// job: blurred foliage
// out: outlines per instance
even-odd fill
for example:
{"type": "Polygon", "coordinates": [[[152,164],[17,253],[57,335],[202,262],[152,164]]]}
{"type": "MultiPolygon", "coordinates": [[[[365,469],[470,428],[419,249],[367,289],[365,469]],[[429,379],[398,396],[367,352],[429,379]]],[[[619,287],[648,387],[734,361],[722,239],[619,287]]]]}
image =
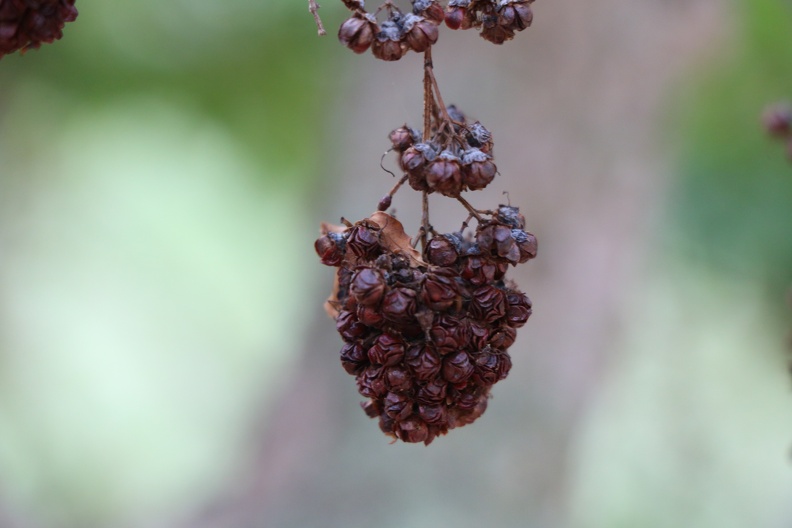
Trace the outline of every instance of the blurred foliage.
{"type": "Polygon", "coordinates": [[[674,126],[674,140],[681,143],[681,160],[670,213],[688,256],[705,261],[726,272],[762,281],[776,300],[792,279],[792,167],[786,158],[783,145],[767,137],[760,123],[760,115],[767,104],[783,99],[792,99],[792,3],[786,0],[750,0],[736,4],[737,39],[720,56],[721,63],[703,69],[692,91],[685,85],[687,95],[681,104],[682,116],[674,126]]]}

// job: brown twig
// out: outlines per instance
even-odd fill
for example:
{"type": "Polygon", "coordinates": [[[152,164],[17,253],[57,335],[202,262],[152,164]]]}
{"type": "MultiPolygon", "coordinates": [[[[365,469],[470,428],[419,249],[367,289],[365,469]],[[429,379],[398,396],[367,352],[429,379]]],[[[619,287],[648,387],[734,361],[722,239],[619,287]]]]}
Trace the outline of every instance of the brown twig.
{"type": "Polygon", "coordinates": [[[327,33],[318,14],[318,10],[321,6],[314,0],[308,0],[309,7],[309,11],[313,16],[318,29],[318,36],[325,36],[327,33]]]}
{"type": "Polygon", "coordinates": [[[479,222],[483,221],[481,215],[487,215],[491,216],[495,213],[490,210],[478,210],[473,207],[466,199],[461,196],[456,196],[457,200],[467,209],[471,216],[475,218],[479,222]]]}

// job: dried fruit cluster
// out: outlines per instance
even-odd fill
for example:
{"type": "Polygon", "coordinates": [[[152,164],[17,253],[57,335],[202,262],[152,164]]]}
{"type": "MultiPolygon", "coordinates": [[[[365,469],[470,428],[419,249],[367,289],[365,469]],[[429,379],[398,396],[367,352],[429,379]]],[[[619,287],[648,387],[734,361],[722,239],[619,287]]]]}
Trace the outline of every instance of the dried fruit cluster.
{"type": "Polygon", "coordinates": [[[525,324],[531,314],[531,300],[504,276],[508,267],[536,257],[536,237],[523,230],[524,220],[517,208],[502,205],[492,219],[480,222],[472,236],[461,233],[436,234],[425,247],[423,258],[412,246],[399,221],[383,212],[344,228],[324,226],[325,233],[314,245],[324,264],[338,267],[336,286],[326,308],[336,319],[337,329],[345,343],[341,351],[341,362],[346,371],[356,377],[359,393],[369,399],[363,406],[369,417],[378,417],[381,431],[407,442],[429,442],[455,427],[472,423],[484,412],[492,385],[506,377],[512,365],[508,350],[516,338],[516,330],[525,324]]]}
{"type": "Polygon", "coordinates": [[[787,143],[787,156],[792,162],[792,107],[787,103],[777,103],[768,107],[763,114],[763,123],[768,133],[772,136],[787,143]]]}
{"type": "Polygon", "coordinates": [[[340,28],[338,35],[340,42],[357,53],[365,53],[370,47],[375,58],[388,61],[398,60],[409,51],[424,52],[438,40],[438,27],[444,20],[448,27],[455,30],[475,28],[481,30],[480,35],[487,40],[499,45],[513,38],[516,32],[522,31],[531,25],[533,15],[530,5],[533,0],[449,0],[445,9],[435,0],[411,0],[412,12],[404,13],[388,0],[372,14],[365,10],[363,0],[342,0],[353,13],[352,17],[345,21],[340,28]],[[377,17],[382,12],[388,14],[382,22],[378,22],[377,17]]]}
{"type": "Polygon", "coordinates": [[[74,6],[75,0],[0,0],[0,57],[20,50],[23,52],[29,49],[39,48],[42,42],[50,43],[62,37],[62,30],[67,22],[72,22],[77,18],[78,12],[74,6]]]}
{"type": "MultiPolygon", "coordinates": [[[[516,330],[526,323],[533,309],[529,298],[505,276],[508,268],[536,258],[537,239],[524,229],[525,220],[516,206],[502,205],[495,210],[477,210],[461,194],[486,188],[498,172],[493,159],[493,135],[478,121],[470,122],[454,105],[445,105],[434,75],[431,48],[437,40],[437,27],[444,19],[451,28],[480,27],[484,37],[499,44],[531,23],[528,0],[451,0],[445,11],[436,0],[412,0],[413,12],[404,14],[388,0],[373,15],[364,11],[362,0],[342,0],[354,13],[338,32],[341,42],[360,54],[371,48],[376,57],[394,61],[410,50],[424,52],[423,125],[421,132],[405,124],[388,135],[403,176],[379,202],[376,213],[363,220],[338,226],[324,224],[315,248],[323,264],[337,268],[334,289],[325,306],[344,342],[340,355],[344,369],[356,377],[359,393],[368,399],[362,406],[369,417],[378,418],[381,430],[397,440],[428,443],[454,428],[474,422],[485,411],[492,386],[507,376],[512,364],[508,350],[516,339],[516,330]],[[422,194],[423,212],[418,236],[411,240],[398,220],[385,212],[404,183],[422,194]],[[439,234],[429,223],[429,196],[434,193],[457,200],[468,213],[457,232],[439,234]],[[388,19],[378,24],[376,15],[386,12],[388,19]]],[[[308,0],[321,35],[324,31],[314,0],[308,0]]]]}
{"type": "Polygon", "coordinates": [[[410,186],[417,191],[437,192],[450,197],[458,197],[463,190],[483,190],[494,178],[498,169],[492,160],[492,137],[489,131],[478,121],[468,124],[464,115],[451,105],[446,111],[449,125],[441,128],[432,130],[430,140],[422,141],[419,133],[406,124],[390,133],[393,150],[399,154],[399,166],[407,174],[410,186]]]}

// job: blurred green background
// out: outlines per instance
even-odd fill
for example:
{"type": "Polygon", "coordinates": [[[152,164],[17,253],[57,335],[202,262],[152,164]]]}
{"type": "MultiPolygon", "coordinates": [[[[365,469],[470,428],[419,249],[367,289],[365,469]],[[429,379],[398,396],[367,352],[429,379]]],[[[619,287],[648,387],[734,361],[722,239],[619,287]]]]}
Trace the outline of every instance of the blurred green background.
{"type": "MultiPolygon", "coordinates": [[[[758,118],[765,104],[792,96],[792,4],[785,0],[654,2],[609,0],[600,15],[583,17],[581,4],[535,5],[535,27],[498,49],[471,35],[441,33],[436,62],[441,84],[495,132],[503,178],[541,240],[536,270],[516,275],[535,303],[536,314],[515,346],[515,369],[481,421],[429,446],[391,446],[357,408],[353,381],[337,367],[338,340],[320,309],[331,274],[317,262],[312,246],[318,221],[367,214],[392,182],[377,168],[387,132],[405,120],[420,121],[419,59],[411,56],[392,66],[344,51],[333,35],[346,13],[331,0],[320,10],[331,36],[319,39],[304,1],[268,0],[105,2],[78,0],[80,15],[57,44],[0,60],[0,528],[461,526],[610,528],[792,526],[792,408],[784,354],[791,317],[784,298],[792,280],[792,170],[780,145],[764,137],[758,118]],[[607,295],[580,293],[596,270],[606,270],[607,295]],[[675,30],[693,36],[689,53],[674,53],[675,30]],[[675,67],[667,73],[651,60],[653,49],[675,67]],[[667,28],[646,33],[660,14],[672,18],[667,28]],[[592,241],[617,239],[618,254],[592,241]],[[625,235],[613,226],[633,223],[641,226],[625,235]],[[561,171],[547,159],[567,159],[561,171]]],[[[411,204],[396,204],[409,217],[411,204]]]]}

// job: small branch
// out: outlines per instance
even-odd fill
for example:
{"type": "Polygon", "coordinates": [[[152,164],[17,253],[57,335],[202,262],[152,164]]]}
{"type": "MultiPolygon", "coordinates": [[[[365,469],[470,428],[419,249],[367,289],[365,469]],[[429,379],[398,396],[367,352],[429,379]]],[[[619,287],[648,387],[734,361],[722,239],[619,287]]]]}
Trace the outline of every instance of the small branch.
{"type": "Polygon", "coordinates": [[[423,191],[422,196],[422,214],[421,237],[421,246],[422,250],[425,250],[427,242],[427,235],[431,228],[429,225],[429,213],[428,196],[428,192],[423,191]]]}
{"type": "Polygon", "coordinates": [[[325,36],[327,33],[318,14],[318,10],[320,7],[315,0],[308,0],[309,7],[309,11],[313,16],[318,29],[318,36],[325,36]]]}
{"type": "Polygon", "coordinates": [[[435,106],[435,101],[432,92],[433,65],[432,61],[431,46],[424,52],[424,107],[423,116],[424,120],[423,131],[423,141],[429,140],[431,136],[431,121],[433,110],[435,106]]]}
{"type": "Polygon", "coordinates": [[[468,211],[472,217],[476,219],[479,222],[483,221],[481,215],[486,215],[491,216],[495,213],[490,210],[478,210],[473,207],[466,199],[461,196],[458,196],[457,199],[468,211]]]}

